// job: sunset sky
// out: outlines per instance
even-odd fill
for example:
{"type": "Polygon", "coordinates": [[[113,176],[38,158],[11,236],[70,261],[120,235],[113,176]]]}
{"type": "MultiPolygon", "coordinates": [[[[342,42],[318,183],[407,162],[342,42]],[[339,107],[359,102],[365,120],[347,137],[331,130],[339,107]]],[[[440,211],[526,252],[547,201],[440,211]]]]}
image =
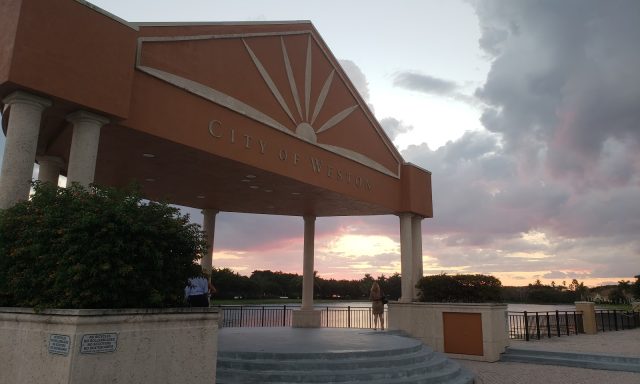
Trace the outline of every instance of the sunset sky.
{"type": "MultiPolygon", "coordinates": [[[[636,0],[444,1],[233,0],[93,0],[96,5],[128,21],[230,21],[311,20],[406,160],[432,171],[434,218],[423,221],[424,273],[482,273],[497,276],[504,285],[525,285],[537,280],[560,283],[576,278],[590,286],[627,280],[640,273],[640,2],[636,0]]],[[[319,218],[316,225],[316,269],[323,278],[361,278],[365,273],[389,275],[400,270],[398,217],[391,216],[319,218]]],[[[228,267],[245,275],[262,268],[302,274],[303,218],[224,213],[217,217],[214,262],[215,267],[228,267]]],[[[190,209],[194,221],[201,222],[202,214],[190,209]]],[[[4,136],[0,134],[0,153],[4,146],[4,136]]]]}

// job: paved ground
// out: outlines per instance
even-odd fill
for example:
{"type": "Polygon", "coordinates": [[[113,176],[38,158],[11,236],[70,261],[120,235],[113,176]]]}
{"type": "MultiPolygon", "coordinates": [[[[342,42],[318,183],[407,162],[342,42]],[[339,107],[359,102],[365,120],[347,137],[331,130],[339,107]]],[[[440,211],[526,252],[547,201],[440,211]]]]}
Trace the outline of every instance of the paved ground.
{"type": "MultiPolygon", "coordinates": [[[[461,364],[476,373],[476,384],[556,384],[605,384],[609,383],[622,384],[640,384],[640,373],[621,372],[543,365],[503,362],[489,363],[460,360],[456,360],[461,364]]],[[[564,352],[585,352],[589,353],[640,357],[640,329],[606,332],[593,335],[583,335],[546,339],[528,342],[520,341],[512,341],[512,347],[519,348],[564,352]]]]}

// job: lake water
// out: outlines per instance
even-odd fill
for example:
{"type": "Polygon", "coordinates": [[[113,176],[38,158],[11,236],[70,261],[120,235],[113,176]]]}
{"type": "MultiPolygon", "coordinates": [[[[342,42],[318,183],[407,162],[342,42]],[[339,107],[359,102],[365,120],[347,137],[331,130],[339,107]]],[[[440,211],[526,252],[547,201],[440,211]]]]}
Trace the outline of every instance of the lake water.
{"type": "Polygon", "coordinates": [[[510,303],[508,306],[508,311],[513,312],[521,312],[525,311],[530,312],[535,312],[560,311],[575,311],[575,305],[567,304],[549,305],[527,304],[517,304],[510,303]]]}
{"type": "MultiPolygon", "coordinates": [[[[571,311],[575,310],[575,306],[570,304],[547,305],[529,304],[518,304],[508,303],[508,311],[517,312],[527,311],[528,312],[542,312],[559,310],[560,311],[571,311]]],[[[340,302],[316,303],[314,306],[320,309],[327,307],[367,307],[371,305],[369,302],[364,302],[340,302]]]]}

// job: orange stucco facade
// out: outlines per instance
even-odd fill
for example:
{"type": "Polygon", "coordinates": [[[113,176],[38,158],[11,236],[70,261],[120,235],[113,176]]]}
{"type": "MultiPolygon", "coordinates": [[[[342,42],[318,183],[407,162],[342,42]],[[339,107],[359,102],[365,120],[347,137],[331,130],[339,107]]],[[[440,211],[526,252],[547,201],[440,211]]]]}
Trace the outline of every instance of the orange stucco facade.
{"type": "MultiPolygon", "coordinates": [[[[310,22],[175,24],[156,25],[127,23],[80,0],[0,0],[0,98],[19,89],[51,100],[53,105],[43,112],[37,151],[37,156],[55,156],[68,163],[73,127],[64,117],[80,109],[109,118],[110,122],[102,127],[95,171],[95,183],[120,187],[137,181],[148,198],[187,206],[225,211],[287,215],[331,216],[412,213],[422,217],[433,217],[430,173],[404,161],[310,22]]],[[[3,112],[3,130],[7,131],[10,108],[3,112]]]]}

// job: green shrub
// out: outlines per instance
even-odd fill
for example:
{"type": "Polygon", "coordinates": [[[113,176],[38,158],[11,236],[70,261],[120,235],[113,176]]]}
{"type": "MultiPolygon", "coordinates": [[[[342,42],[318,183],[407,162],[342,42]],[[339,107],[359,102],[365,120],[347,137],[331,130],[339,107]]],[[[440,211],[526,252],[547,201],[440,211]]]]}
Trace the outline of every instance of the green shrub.
{"type": "Polygon", "coordinates": [[[420,301],[427,302],[501,302],[501,283],[496,277],[478,274],[472,275],[451,275],[441,274],[439,275],[426,276],[421,279],[416,286],[419,290],[419,297],[420,301]]]}
{"type": "Polygon", "coordinates": [[[6,210],[0,210],[0,306],[10,306],[44,308],[116,308],[171,307],[183,305],[184,288],[188,277],[202,273],[196,262],[206,247],[200,227],[189,222],[189,218],[167,204],[144,201],[136,190],[130,189],[124,191],[96,186],[86,189],[77,184],[62,188],[35,182],[34,187],[35,193],[29,201],[22,202],[6,210]]]}

